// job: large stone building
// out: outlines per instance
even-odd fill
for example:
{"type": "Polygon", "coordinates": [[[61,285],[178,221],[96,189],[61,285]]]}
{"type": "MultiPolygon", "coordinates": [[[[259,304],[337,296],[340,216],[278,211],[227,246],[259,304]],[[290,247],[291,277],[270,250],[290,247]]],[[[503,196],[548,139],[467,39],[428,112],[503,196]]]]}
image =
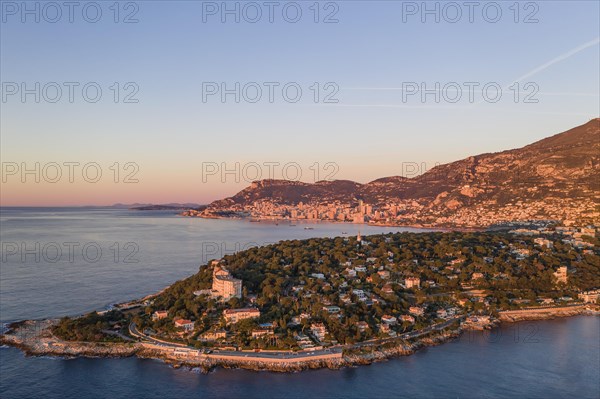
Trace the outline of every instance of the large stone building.
{"type": "Polygon", "coordinates": [[[233,297],[242,298],[242,280],[234,278],[223,266],[215,265],[213,271],[212,295],[216,297],[221,297],[223,301],[227,301],[233,297]]]}
{"type": "Polygon", "coordinates": [[[241,320],[246,319],[252,318],[256,318],[260,317],[260,311],[256,308],[241,308],[239,309],[227,309],[223,311],[223,314],[227,324],[236,323],[241,320]]]}
{"type": "Polygon", "coordinates": [[[580,293],[579,296],[580,299],[587,303],[597,303],[599,298],[600,298],[600,289],[596,289],[598,290],[592,290],[580,293]]]}

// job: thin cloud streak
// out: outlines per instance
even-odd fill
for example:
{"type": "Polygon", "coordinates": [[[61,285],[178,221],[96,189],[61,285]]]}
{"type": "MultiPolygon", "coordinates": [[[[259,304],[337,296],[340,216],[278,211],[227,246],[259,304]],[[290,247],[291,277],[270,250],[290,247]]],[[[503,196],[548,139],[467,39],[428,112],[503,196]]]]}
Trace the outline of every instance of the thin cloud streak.
{"type": "MultiPolygon", "coordinates": [[[[557,63],[565,60],[588,48],[592,47],[600,43],[600,36],[590,41],[582,44],[568,51],[537,67],[516,79],[513,80],[502,88],[503,91],[507,89],[513,84],[535,75],[557,63]]],[[[394,105],[378,104],[366,105],[344,105],[346,106],[369,107],[367,106],[386,108],[401,108],[414,109],[443,108],[445,107],[425,106],[416,106],[394,105]]],[[[544,93],[536,93],[536,95],[561,96],[600,97],[598,93],[558,93],[554,92],[544,93]]],[[[360,90],[405,91],[400,87],[359,87],[355,88],[342,88],[342,90],[360,90]]],[[[485,102],[483,100],[464,106],[447,107],[454,109],[460,109],[471,108],[485,102]]],[[[520,91],[519,94],[528,94],[530,93],[520,91]]],[[[448,91],[458,92],[458,90],[448,89],[448,91]]],[[[580,114],[568,114],[571,115],[582,115],[580,114]]]]}
{"type": "Polygon", "coordinates": [[[519,82],[536,74],[544,70],[557,63],[567,59],[588,48],[596,45],[600,43],[600,37],[598,37],[593,40],[585,43],[576,47],[565,53],[537,67],[518,78],[513,80],[511,83],[519,82]]]}

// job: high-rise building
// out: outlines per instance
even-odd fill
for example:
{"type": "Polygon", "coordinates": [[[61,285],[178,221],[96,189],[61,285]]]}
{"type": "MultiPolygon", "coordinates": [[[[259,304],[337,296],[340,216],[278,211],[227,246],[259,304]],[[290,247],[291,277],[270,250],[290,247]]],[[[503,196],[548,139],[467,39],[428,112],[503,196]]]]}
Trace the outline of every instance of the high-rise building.
{"type": "Polygon", "coordinates": [[[234,278],[223,266],[215,266],[213,270],[213,277],[212,292],[214,297],[221,297],[223,301],[227,301],[233,297],[242,298],[242,280],[234,278]]]}
{"type": "Polygon", "coordinates": [[[364,223],[365,219],[364,215],[362,214],[357,214],[353,215],[353,223],[358,223],[356,224],[363,223],[364,223]]]}

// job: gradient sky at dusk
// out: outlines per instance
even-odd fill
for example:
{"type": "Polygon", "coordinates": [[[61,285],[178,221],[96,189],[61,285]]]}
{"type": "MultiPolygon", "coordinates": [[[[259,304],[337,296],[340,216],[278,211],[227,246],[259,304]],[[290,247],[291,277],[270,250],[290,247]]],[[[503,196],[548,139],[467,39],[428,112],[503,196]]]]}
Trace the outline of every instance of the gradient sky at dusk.
{"type": "MultiPolygon", "coordinates": [[[[65,16],[56,23],[25,21],[7,12],[7,2],[2,1],[0,69],[3,86],[0,121],[2,162],[33,167],[34,163],[97,162],[104,174],[98,183],[87,183],[76,168],[73,184],[64,176],[58,183],[35,182],[31,174],[23,184],[19,175],[4,176],[0,198],[2,206],[188,202],[204,203],[233,194],[249,184],[242,175],[237,183],[234,175],[202,177],[202,162],[234,164],[295,163],[301,167],[303,181],[314,182],[314,163],[319,162],[320,178],[326,177],[325,163],[335,163],[339,169],[333,177],[365,182],[384,176],[412,173],[409,163],[418,163],[422,169],[478,154],[520,147],[598,117],[600,85],[600,10],[598,1],[547,1],[519,3],[519,23],[514,23],[514,1],[499,2],[503,14],[498,23],[486,22],[478,6],[471,24],[466,14],[457,23],[435,22],[430,15],[424,24],[419,14],[402,16],[408,2],[380,1],[337,1],[336,23],[314,23],[313,1],[299,2],[303,14],[298,23],[285,22],[280,11],[285,2],[275,9],[275,23],[269,23],[265,14],[258,23],[220,21],[220,15],[202,16],[207,1],[136,1],[138,23],[113,23],[112,2],[100,2],[103,14],[99,23],[87,23],[76,10],[73,24],[65,16]],[[225,82],[232,87],[235,82],[297,82],[304,91],[299,103],[287,103],[276,89],[275,102],[235,103],[231,95],[224,104],[215,95],[203,103],[203,82],[225,82]],[[35,102],[30,95],[23,104],[18,94],[6,97],[6,82],[26,83],[31,88],[35,82],[97,82],[104,91],[98,103],[87,103],[76,88],[74,102],[67,101],[66,89],[58,103],[35,102]],[[426,83],[428,88],[453,82],[496,83],[505,89],[497,103],[485,102],[477,89],[473,103],[464,98],[456,103],[430,95],[422,102],[419,95],[403,98],[402,88],[409,82],[426,83]],[[133,82],[139,87],[138,103],[113,103],[111,84],[133,82]],[[337,103],[313,102],[312,83],[338,85],[337,103]],[[138,164],[137,183],[122,183],[127,162],[138,164]],[[510,86],[518,79],[522,89],[517,103],[510,86]],[[535,84],[537,104],[523,102],[530,91],[535,84]],[[116,184],[111,166],[117,161],[121,172],[116,184]],[[534,10],[537,23],[522,23],[534,10]]],[[[336,8],[321,1],[320,20],[336,8]]],[[[120,19],[135,9],[121,2],[120,19]]],[[[275,178],[282,178],[281,167],[275,167],[275,178]]]]}

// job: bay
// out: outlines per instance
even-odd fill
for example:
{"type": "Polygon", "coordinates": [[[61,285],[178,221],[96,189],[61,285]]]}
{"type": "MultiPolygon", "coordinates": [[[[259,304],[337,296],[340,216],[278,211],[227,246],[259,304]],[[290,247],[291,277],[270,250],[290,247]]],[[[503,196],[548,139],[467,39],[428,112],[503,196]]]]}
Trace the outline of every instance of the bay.
{"type": "MultiPolygon", "coordinates": [[[[565,397],[600,398],[600,321],[599,317],[581,316],[572,318],[504,325],[490,333],[471,332],[443,345],[422,350],[413,355],[367,366],[337,370],[317,370],[291,374],[218,369],[207,375],[185,369],[174,369],[159,361],[133,358],[119,359],[65,359],[46,357],[28,358],[15,348],[0,348],[0,398],[25,398],[43,396],[49,398],[139,398],[179,397],[202,398],[394,398],[403,397],[502,398],[506,397],[555,398],[565,397]]],[[[0,212],[2,255],[0,267],[0,321],[5,322],[23,319],[75,315],[152,293],[194,273],[207,260],[249,246],[283,240],[358,234],[358,228],[363,235],[395,231],[421,231],[413,229],[325,223],[253,223],[237,220],[213,220],[177,217],[172,211],[140,211],[94,208],[2,208],[0,212]],[[56,246],[62,249],[59,257],[56,251],[56,246]],[[100,257],[93,251],[101,248],[100,257]]]]}

